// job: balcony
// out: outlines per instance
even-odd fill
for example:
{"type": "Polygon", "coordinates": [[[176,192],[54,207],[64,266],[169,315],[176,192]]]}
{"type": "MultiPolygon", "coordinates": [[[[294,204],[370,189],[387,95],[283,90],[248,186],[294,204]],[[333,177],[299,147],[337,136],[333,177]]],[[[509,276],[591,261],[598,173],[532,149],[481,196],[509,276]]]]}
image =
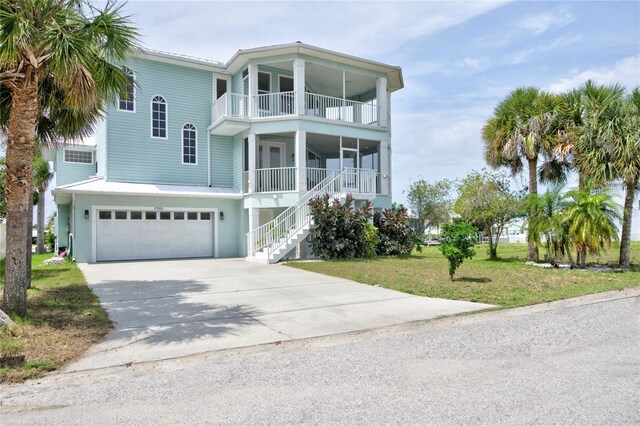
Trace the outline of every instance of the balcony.
{"type": "MultiPolygon", "coordinates": [[[[297,167],[283,167],[279,168],[257,169],[253,171],[253,181],[249,172],[243,172],[243,193],[259,193],[292,192],[299,190],[296,179],[297,167]],[[253,188],[251,188],[251,182],[253,182],[253,188]]],[[[365,195],[388,194],[388,179],[375,170],[351,168],[345,168],[345,172],[341,178],[340,187],[340,192],[365,195]]],[[[306,167],[306,186],[300,189],[304,191],[311,189],[328,177],[339,175],[339,170],[306,167]]]]}
{"type": "MultiPolygon", "coordinates": [[[[296,108],[296,91],[281,92],[262,94],[251,96],[233,93],[227,93],[221,96],[212,106],[212,122],[215,123],[224,118],[231,121],[233,126],[234,121],[245,122],[249,119],[263,119],[298,115],[328,120],[371,126],[381,127],[379,116],[379,107],[374,100],[367,102],[362,102],[341,98],[311,93],[305,93],[303,108],[296,108]]],[[[246,128],[247,125],[238,124],[237,126],[246,128]]],[[[231,134],[227,131],[223,134],[231,134]]]]}

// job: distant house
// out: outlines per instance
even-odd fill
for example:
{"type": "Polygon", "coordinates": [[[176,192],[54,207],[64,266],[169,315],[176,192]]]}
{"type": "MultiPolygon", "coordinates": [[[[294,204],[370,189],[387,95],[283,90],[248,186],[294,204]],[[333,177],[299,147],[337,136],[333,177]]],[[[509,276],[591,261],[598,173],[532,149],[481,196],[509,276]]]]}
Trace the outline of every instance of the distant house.
{"type": "Polygon", "coordinates": [[[390,95],[403,87],[402,72],[398,67],[298,43],[239,50],[226,64],[150,50],[122,65],[131,82],[128,92],[122,94],[117,104],[109,107],[95,134],[96,146],[72,145],[61,147],[52,153],[58,184],[52,192],[57,206],[56,231],[58,246],[71,246],[77,262],[162,258],[243,256],[268,263],[304,252],[311,221],[305,210],[309,197],[326,192],[339,197],[350,192],[358,203],[371,200],[375,208],[391,207],[391,160],[390,95]]]}

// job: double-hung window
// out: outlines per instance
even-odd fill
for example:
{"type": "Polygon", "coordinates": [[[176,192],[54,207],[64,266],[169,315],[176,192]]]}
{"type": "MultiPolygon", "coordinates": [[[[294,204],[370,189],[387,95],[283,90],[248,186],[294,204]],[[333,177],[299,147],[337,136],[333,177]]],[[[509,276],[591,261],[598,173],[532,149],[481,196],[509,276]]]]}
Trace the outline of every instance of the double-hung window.
{"type": "Polygon", "coordinates": [[[182,131],[182,142],[183,148],[182,152],[183,158],[183,164],[197,164],[197,133],[196,128],[192,123],[188,123],[183,126],[182,131]]]}
{"type": "Polygon", "coordinates": [[[166,101],[163,97],[158,95],[153,98],[151,107],[152,119],[152,137],[157,138],[167,138],[167,105],[166,101]]]}
{"type": "Polygon", "coordinates": [[[135,112],[135,77],[133,71],[129,68],[125,66],[122,69],[127,79],[127,85],[125,90],[120,94],[119,99],[119,110],[135,112]]]}

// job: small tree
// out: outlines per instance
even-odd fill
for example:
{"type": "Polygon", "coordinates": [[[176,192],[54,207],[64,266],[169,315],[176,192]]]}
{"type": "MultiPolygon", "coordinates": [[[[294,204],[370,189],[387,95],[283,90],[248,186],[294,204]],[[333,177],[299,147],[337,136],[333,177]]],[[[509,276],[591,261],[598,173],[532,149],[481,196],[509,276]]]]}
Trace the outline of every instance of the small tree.
{"type": "Polygon", "coordinates": [[[489,253],[490,259],[496,259],[499,238],[505,226],[514,219],[523,216],[526,204],[523,194],[511,191],[508,181],[503,174],[472,171],[462,182],[459,186],[459,196],[454,205],[454,211],[460,215],[462,219],[482,230],[489,237],[489,253]]]}
{"type": "Polygon", "coordinates": [[[314,223],[311,233],[313,254],[318,257],[331,259],[336,258],[351,258],[368,257],[370,253],[370,247],[365,235],[366,224],[371,217],[371,203],[367,202],[365,206],[357,210],[352,207],[353,199],[351,195],[347,195],[345,202],[341,204],[339,198],[335,198],[331,202],[328,193],[314,198],[309,202],[314,223]]]}
{"type": "Polygon", "coordinates": [[[374,215],[374,224],[378,229],[380,236],[380,241],[376,250],[379,255],[403,255],[410,254],[414,246],[414,234],[410,226],[408,214],[406,208],[401,206],[396,209],[387,209],[382,212],[376,212],[374,215]]]}
{"type": "Polygon", "coordinates": [[[415,233],[418,238],[422,239],[426,228],[430,226],[438,226],[449,221],[452,202],[450,198],[451,185],[451,181],[445,179],[431,184],[422,179],[412,183],[409,188],[407,198],[408,204],[416,220],[415,233]]]}
{"type": "Polygon", "coordinates": [[[457,221],[452,224],[444,224],[442,228],[440,250],[449,262],[449,276],[453,282],[455,273],[458,268],[463,262],[465,258],[471,258],[475,255],[474,244],[474,237],[477,231],[473,226],[463,221],[457,221]]]}

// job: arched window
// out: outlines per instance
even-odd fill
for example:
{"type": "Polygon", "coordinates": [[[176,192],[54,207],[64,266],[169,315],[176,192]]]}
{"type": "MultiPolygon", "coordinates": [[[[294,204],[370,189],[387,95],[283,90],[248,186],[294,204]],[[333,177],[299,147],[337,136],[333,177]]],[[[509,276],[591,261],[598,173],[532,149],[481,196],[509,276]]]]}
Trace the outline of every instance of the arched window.
{"type": "Polygon", "coordinates": [[[152,137],[159,138],[167,138],[167,105],[165,100],[162,96],[156,95],[158,96],[153,97],[151,110],[152,116],[152,137]]]}
{"type": "Polygon", "coordinates": [[[120,94],[119,99],[119,109],[125,111],[135,111],[135,76],[132,70],[125,66],[122,69],[128,81],[126,89],[120,94]]]}
{"type": "Polygon", "coordinates": [[[197,164],[197,133],[196,128],[192,123],[188,123],[183,126],[182,131],[182,144],[183,148],[182,152],[183,158],[183,164],[197,164]]]}

